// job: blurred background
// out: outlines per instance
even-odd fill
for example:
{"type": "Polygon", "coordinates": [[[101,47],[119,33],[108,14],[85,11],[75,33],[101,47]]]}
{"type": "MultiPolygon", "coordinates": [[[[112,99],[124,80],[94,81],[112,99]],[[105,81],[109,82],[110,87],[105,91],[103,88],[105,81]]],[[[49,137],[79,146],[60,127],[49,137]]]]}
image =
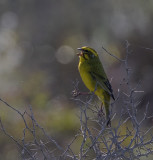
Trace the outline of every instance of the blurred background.
{"type": "MultiPolygon", "coordinates": [[[[142,97],[144,105],[148,100],[153,106],[153,88],[152,84],[153,78],[153,24],[153,1],[131,0],[127,2],[120,0],[115,1],[111,0],[95,1],[83,0],[73,1],[69,0],[65,1],[45,0],[13,0],[0,0],[0,97],[16,108],[22,111],[26,110],[29,105],[31,105],[36,118],[40,125],[44,127],[50,135],[59,142],[68,143],[78,130],[80,126],[78,117],[79,113],[79,108],[72,99],[71,93],[73,89],[73,82],[79,81],[79,87],[81,91],[87,91],[82,82],[79,75],[77,66],[79,60],[76,54],[78,52],[76,48],[86,45],[91,47],[98,51],[99,55],[113,87],[115,95],[124,76],[123,67],[120,62],[108,55],[102,48],[102,46],[110,52],[121,59],[125,58],[125,41],[127,40],[131,44],[130,48],[132,51],[129,62],[131,68],[130,79],[134,87],[141,79],[141,88],[144,92],[137,96],[142,97]]],[[[21,118],[14,112],[1,103],[0,106],[0,116],[5,127],[14,137],[22,137],[22,132],[23,126],[21,118]]],[[[18,158],[16,146],[13,142],[0,131],[0,159],[6,160],[18,158]]],[[[139,108],[143,111],[142,104],[139,108]]],[[[149,110],[153,113],[153,107],[149,110]]],[[[149,121],[148,125],[153,122],[149,121]]]]}

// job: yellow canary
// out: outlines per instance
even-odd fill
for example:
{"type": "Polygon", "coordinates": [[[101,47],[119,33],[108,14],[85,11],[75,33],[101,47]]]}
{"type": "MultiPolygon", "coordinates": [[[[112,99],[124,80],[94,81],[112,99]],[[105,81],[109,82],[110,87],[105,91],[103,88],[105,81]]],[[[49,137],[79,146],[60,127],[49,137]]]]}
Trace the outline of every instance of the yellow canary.
{"type": "Polygon", "coordinates": [[[104,70],[102,64],[96,51],[89,47],[85,46],[77,49],[81,51],[81,52],[77,54],[79,57],[80,58],[78,67],[80,74],[81,77],[83,81],[86,86],[90,91],[91,92],[93,92],[98,96],[105,108],[107,124],[108,125],[106,126],[111,125],[110,116],[109,106],[110,104],[110,97],[112,97],[115,101],[115,99],[113,95],[113,91],[108,79],[104,70]]]}

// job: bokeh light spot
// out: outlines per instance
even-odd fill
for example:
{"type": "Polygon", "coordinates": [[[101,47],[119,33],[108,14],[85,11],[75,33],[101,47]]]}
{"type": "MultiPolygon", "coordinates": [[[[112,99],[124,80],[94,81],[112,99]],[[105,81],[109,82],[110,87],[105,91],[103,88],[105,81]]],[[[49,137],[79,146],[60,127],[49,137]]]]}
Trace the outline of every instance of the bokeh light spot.
{"type": "Polygon", "coordinates": [[[64,45],[60,47],[56,53],[56,58],[59,63],[63,64],[67,64],[71,62],[74,58],[75,53],[74,52],[74,51],[70,46],[64,45]]]}

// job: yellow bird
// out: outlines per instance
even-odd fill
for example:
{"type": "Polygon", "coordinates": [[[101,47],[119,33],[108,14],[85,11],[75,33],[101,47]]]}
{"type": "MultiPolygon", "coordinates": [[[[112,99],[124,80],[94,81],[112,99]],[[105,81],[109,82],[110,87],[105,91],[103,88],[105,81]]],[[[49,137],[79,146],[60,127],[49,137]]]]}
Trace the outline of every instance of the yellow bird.
{"type": "Polygon", "coordinates": [[[111,97],[115,100],[114,96],[113,95],[113,91],[108,79],[101,63],[98,55],[96,51],[89,47],[85,46],[77,49],[81,51],[81,52],[77,54],[79,57],[80,58],[78,67],[80,74],[81,77],[83,81],[86,86],[90,91],[91,92],[93,92],[98,96],[105,108],[107,124],[108,125],[106,126],[111,125],[110,116],[109,106],[110,104],[110,97],[111,97]]]}

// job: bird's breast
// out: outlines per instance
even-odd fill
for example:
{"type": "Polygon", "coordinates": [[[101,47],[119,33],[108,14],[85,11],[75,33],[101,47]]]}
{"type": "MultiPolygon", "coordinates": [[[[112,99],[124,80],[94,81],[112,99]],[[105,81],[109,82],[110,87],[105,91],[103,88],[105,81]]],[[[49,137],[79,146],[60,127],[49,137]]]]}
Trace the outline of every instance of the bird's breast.
{"type": "Polygon", "coordinates": [[[83,81],[86,86],[90,91],[94,91],[95,89],[96,83],[95,79],[94,81],[90,73],[91,72],[91,68],[90,65],[89,65],[86,63],[79,63],[78,69],[79,68],[80,75],[83,81]]]}

